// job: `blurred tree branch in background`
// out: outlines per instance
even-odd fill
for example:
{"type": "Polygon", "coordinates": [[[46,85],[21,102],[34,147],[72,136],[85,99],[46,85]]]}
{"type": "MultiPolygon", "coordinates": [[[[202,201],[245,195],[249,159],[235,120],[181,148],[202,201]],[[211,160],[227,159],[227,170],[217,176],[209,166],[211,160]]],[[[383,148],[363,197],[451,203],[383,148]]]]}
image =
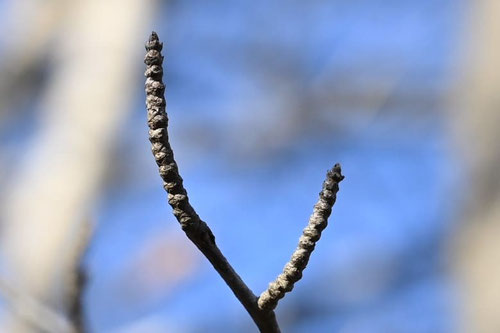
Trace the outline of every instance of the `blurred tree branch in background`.
{"type": "MultiPolygon", "coordinates": [[[[11,73],[10,87],[2,87],[1,96],[8,96],[12,90],[22,95],[31,93],[23,90],[29,83],[31,72],[43,55],[52,57],[55,64],[41,99],[39,126],[34,136],[27,139],[29,143],[24,153],[21,167],[11,176],[3,194],[1,205],[2,234],[1,247],[4,262],[10,275],[7,280],[15,282],[14,289],[19,290],[43,305],[64,316],[81,308],[75,304],[81,302],[81,287],[76,273],[81,267],[80,260],[88,244],[90,235],[87,217],[91,206],[98,196],[107,166],[111,163],[110,152],[114,147],[114,139],[128,112],[134,86],[133,64],[141,58],[137,47],[153,12],[155,1],[126,0],[97,1],[37,1],[25,0],[12,2],[15,7],[13,11],[23,12],[13,20],[7,56],[2,64],[2,71],[11,73]]],[[[1,317],[0,330],[7,332],[25,332],[29,327],[22,318],[12,312],[1,317]]],[[[35,119],[24,119],[25,125],[35,119]]],[[[82,315],[72,313],[74,319],[82,315]]]]}
{"type": "Polygon", "coordinates": [[[465,180],[459,186],[459,190],[464,191],[465,199],[465,206],[463,210],[462,228],[456,244],[457,253],[455,263],[462,289],[463,332],[500,332],[500,320],[497,313],[500,308],[500,244],[499,240],[500,230],[500,132],[499,128],[500,120],[500,2],[495,0],[479,0],[469,2],[470,8],[465,39],[466,60],[463,64],[459,89],[454,98],[454,109],[450,115],[455,122],[455,136],[459,151],[466,163],[465,180]]]}
{"type": "Polygon", "coordinates": [[[64,17],[72,6],[69,2],[60,0],[22,0],[8,2],[6,10],[2,13],[7,27],[0,32],[3,46],[2,58],[0,62],[0,101],[0,127],[5,120],[6,115],[20,117],[19,107],[10,108],[26,99],[26,96],[33,95],[42,72],[44,63],[51,52],[51,44],[56,33],[64,24],[64,17]],[[16,115],[12,114],[15,109],[16,115]]]}

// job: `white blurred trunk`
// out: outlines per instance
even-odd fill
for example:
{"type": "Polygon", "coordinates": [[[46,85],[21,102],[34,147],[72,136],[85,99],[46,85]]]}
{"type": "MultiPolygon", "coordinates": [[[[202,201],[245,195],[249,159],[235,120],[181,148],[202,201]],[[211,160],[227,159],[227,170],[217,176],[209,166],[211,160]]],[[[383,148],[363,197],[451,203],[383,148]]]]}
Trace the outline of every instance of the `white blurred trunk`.
{"type": "MultiPolygon", "coordinates": [[[[83,0],[71,2],[60,25],[60,30],[52,50],[55,57],[55,68],[41,105],[41,125],[29,149],[23,153],[25,160],[23,168],[13,176],[10,188],[3,189],[7,194],[1,208],[2,231],[1,248],[14,287],[41,303],[64,314],[68,300],[68,283],[78,263],[79,238],[82,233],[82,224],[91,204],[98,194],[103,176],[110,162],[109,155],[116,134],[130,110],[131,96],[141,83],[135,80],[134,69],[142,63],[143,45],[147,32],[147,23],[151,18],[154,1],[132,0],[83,0]]],[[[16,332],[29,330],[22,324],[19,316],[12,312],[0,324],[0,332],[16,332]]]]}
{"type": "Polygon", "coordinates": [[[20,95],[19,92],[25,90],[23,86],[20,90],[16,85],[29,85],[31,78],[27,77],[37,66],[43,57],[49,53],[48,46],[55,34],[56,30],[60,28],[64,16],[70,7],[70,2],[63,0],[18,0],[5,3],[5,9],[0,14],[3,28],[0,32],[0,39],[2,46],[2,56],[0,60],[0,121],[5,114],[5,108],[12,100],[13,95],[20,95]]]}
{"type": "Polygon", "coordinates": [[[494,0],[470,1],[471,11],[466,47],[467,59],[464,65],[464,79],[456,97],[461,114],[454,113],[450,116],[456,120],[458,145],[466,161],[467,172],[464,183],[458,188],[467,195],[467,206],[463,216],[463,227],[456,245],[456,267],[463,294],[463,312],[460,317],[464,319],[462,326],[464,332],[500,332],[500,318],[498,314],[500,307],[500,128],[500,1],[494,0]]]}

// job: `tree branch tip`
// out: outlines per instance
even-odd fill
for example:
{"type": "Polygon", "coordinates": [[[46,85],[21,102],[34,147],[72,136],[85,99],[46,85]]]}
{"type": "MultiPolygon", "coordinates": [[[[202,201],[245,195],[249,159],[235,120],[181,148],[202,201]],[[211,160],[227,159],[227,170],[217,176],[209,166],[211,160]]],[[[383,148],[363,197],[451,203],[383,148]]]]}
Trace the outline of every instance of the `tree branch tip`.
{"type": "Polygon", "coordinates": [[[149,41],[159,41],[159,37],[157,33],[154,31],[152,31],[149,38],[149,41]]]}
{"type": "Polygon", "coordinates": [[[345,177],[341,172],[341,167],[340,163],[336,163],[333,167],[333,168],[327,171],[327,178],[331,179],[338,183],[339,182],[341,182],[345,177]]]}
{"type": "Polygon", "coordinates": [[[164,43],[160,42],[158,34],[154,31],[152,31],[145,45],[147,51],[154,50],[161,51],[164,43]]]}

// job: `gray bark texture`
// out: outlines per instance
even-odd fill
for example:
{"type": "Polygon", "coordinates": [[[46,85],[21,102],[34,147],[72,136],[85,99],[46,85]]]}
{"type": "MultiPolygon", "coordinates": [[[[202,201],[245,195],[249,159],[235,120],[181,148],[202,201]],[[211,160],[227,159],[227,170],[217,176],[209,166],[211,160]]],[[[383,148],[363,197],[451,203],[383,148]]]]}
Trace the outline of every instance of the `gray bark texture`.
{"type": "Polygon", "coordinates": [[[269,284],[269,288],[260,295],[258,303],[260,309],[271,310],[276,308],[278,301],[283,298],[286,292],[290,292],[293,289],[295,282],[301,279],[303,270],[305,269],[311,254],[314,250],[316,242],[320,239],[321,233],[327,226],[328,217],[330,216],[333,206],[336,200],[336,195],[339,189],[339,182],[345,178],[341,174],[340,164],[336,164],[332,169],[327,172],[327,176],[320,193],[318,202],[316,203],[308,224],[299,240],[298,246],[292,255],[291,260],[286,264],[282,273],[274,281],[269,284]]]}
{"type": "Polygon", "coordinates": [[[284,271],[259,298],[254,294],[232,267],[217,246],[212,231],[205,222],[201,220],[190,203],[175,161],[173,152],[168,139],[166,105],[164,94],[165,86],[162,80],[163,74],[162,61],[162,44],[154,31],[146,44],[146,50],[145,63],[147,67],[145,72],[146,80],[145,86],[146,96],[147,117],[149,129],[149,139],[152,145],[152,151],[157,164],[164,187],[168,194],[168,201],[176,218],[187,236],[198,248],[210,262],[248,312],[261,332],[281,332],[273,310],[279,299],[283,297],[284,293],[292,289],[295,282],[299,280],[317,241],[320,237],[321,231],[325,228],[339,188],[338,183],[344,178],[341,174],[340,164],[335,165],[333,169],[329,171],[308,226],[305,228],[298,247],[284,271]]]}

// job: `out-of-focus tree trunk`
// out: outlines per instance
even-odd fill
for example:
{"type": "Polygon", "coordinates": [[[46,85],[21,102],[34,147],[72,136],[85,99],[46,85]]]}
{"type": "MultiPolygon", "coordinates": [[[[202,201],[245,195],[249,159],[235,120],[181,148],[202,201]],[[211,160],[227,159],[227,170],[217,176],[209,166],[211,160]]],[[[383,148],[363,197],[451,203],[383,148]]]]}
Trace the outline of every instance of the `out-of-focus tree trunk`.
{"type": "Polygon", "coordinates": [[[28,91],[30,86],[34,84],[33,74],[38,71],[41,64],[41,60],[50,53],[48,47],[57,30],[61,28],[62,19],[71,6],[71,2],[60,0],[19,0],[8,2],[4,11],[1,15],[0,19],[4,20],[0,35],[2,47],[2,56],[0,60],[0,122],[6,114],[7,106],[28,91]]]}
{"type": "MultiPolygon", "coordinates": [[[[1,251],[10,274],[8,278],[13,288],[20,291],[44,306],[66,316],[71,299],[71,280],[78,265],[81,237],[86,234],[82,221],[86,221],[90,205],[97,196],[106,168],[110,167],[109,152],[113,145],[113,140],[129,110],[132,93],[137,87],[134,70],[142,64],[143,44],[147,31],[147,23],[151,18],[154,1],[132,0],[83,0],[70,2],[64,16],[60,17],[60,28],[50,51],[54,57],[54,71],[42,99],[39,131],[31,141],[31,145],[23,154],[25,160],[23,166],[11,179],[9,187],[4,189],[5,199],[1,204],[1,251]]],[[[19,332],[30,331],[19,312],[12,311],[0,321],[0,332],[19,332]]],[[[30,40],[26,40],[27,53],[30,49],[30,40]]]]}
{"type": "Polygon", "coordinates": [[[466,195],[466,206],[463,212],[463,226],[456,244],[456,266],[463,298],[463,314],[459,317],[464,319],[462,326],[465,332],[500,332],[500,318],[498,314],[500,306],[500,124],[500,0],[479,0],[469,2],[472,10],[467,12],[470,19],[467,23],[468,31],[465,45],[467,57],[463,67],[461,85],[455,98],[456,104],[450,116],[456,120],[456,136],[460,151],[466,162],[466,180],[457,188],[466,195]]]}

